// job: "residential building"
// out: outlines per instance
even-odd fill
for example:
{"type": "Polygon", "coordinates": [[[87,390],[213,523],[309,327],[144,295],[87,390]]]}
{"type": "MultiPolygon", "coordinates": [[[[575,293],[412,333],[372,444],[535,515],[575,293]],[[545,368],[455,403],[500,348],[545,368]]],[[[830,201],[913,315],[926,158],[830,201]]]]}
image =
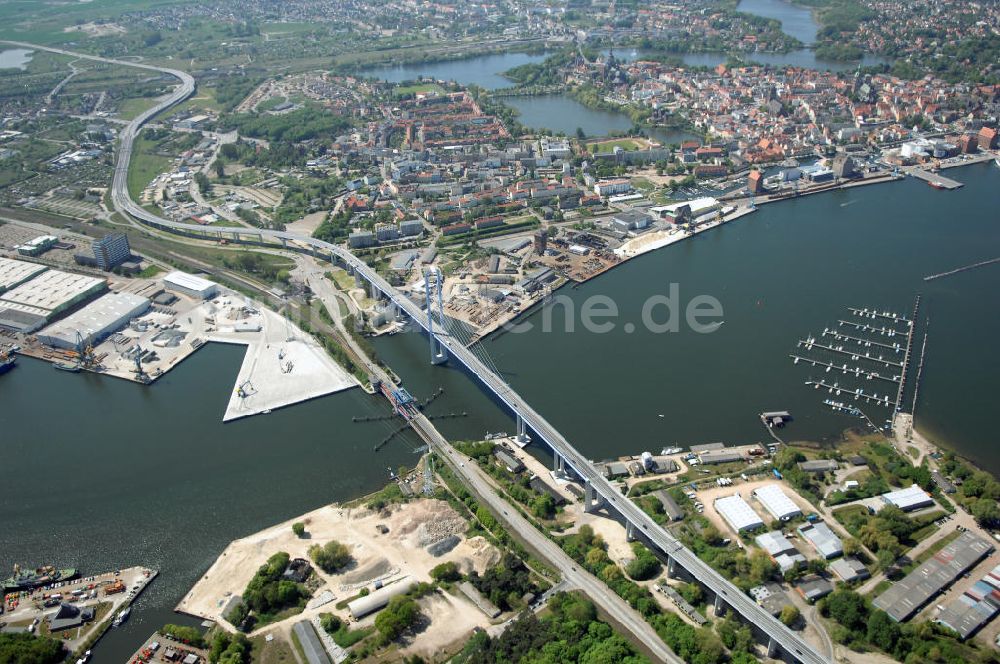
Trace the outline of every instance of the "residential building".
{"type": "Polygon", "coordinates": [[[99,240],[92,242],[91,246],[97,266],[103,270],[108,271],[129,260],[131,254],[129,242],[126,233],[114,233],[106,235],[99,240]]]}

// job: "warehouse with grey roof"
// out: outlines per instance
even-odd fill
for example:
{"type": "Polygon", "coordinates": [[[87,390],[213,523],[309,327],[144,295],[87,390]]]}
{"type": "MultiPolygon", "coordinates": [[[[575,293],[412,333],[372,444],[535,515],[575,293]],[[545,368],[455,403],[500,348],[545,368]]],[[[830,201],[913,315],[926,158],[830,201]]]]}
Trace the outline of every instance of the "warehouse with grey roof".
{"type": "Polygon", "coordinates": [[[895,621],[906,621],[935,596],[950,585],[959,577],[994,550],[992,544],[970,532],[966,531],[904,578],[894,584],[874,600],[873,605],[887,612],[895,621]]]}

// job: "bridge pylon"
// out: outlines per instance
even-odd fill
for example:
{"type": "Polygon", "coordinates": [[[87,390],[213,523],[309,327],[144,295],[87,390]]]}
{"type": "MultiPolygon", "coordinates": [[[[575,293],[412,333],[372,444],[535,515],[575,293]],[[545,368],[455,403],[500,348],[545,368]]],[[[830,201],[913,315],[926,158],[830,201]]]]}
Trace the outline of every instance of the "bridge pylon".
{"type": "Polygon", "coordinates": [[[442,331],[445,331],[443,305],[443,276],[438,266],[426,266],[423,271],[425,291],[425,306],[432,364],[442,364],[448,360],[448,354],[446,349],[434,333],[435,303],[439,321],[438,324],[442,331]]]}

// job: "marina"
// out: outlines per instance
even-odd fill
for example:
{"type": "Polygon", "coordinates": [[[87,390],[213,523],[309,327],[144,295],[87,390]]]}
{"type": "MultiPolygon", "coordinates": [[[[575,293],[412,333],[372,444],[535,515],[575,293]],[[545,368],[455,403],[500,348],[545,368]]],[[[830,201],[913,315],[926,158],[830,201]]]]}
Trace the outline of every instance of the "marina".
{"type": "MultiPolygon", "coordinates": [[[[861,385],[827,381],[811,378],[804,383],[818,390],[822,388],[836,396],[844,396],[879,406],[893,408],[894,413],[898,413],[903,400],[912,347],[915,320],[919,312],[921,298],[919,294],[915,298],[912,313],[909,318],[891,311],[850,306],[846,308],[854,317],[869,321],[879,319],[905,325],[905,329],[840,318],[837,326],[848,326],[858,331],[852,336],[836,328],[825,327],[820,338],[831,337],[836,341],[844,341],[856,345],[858,349],[845,349],[844,345],[829,345],[818,342],[814,335],[798,340],[797,345],[805,353],[791,353],[792,363],[824,368],[825,373],[836,372],[849,378],[868,381],[878,380],[890,383],[896,388],[895,399],[889,394],[881,394],[861,385]],[[820,355],[805,354],[813,350],[833,355],[848,356],[855,362],[865,362],[899,370],[892,375],[886,375],[858,364],[838,364],[820,355]],[[881,338],[893,338],[897,336],[905,337],[905,341],[888,344],[876,339],[881,338]],[[901,362],[886,358],[885,350],[897,355],[904,353],[901,362]],[[867,333],[873,336],[858,336],[867,333]],[[867,350],[874,346],[876,351],[867,350]]],[[[834,412],[864,418],[875,430],[879,429],[870,418],[855,406],[826,398],[823,403],[834,412]]],[[[896,418],[889,417],[887,427],[891,427],[896,418]]]]}

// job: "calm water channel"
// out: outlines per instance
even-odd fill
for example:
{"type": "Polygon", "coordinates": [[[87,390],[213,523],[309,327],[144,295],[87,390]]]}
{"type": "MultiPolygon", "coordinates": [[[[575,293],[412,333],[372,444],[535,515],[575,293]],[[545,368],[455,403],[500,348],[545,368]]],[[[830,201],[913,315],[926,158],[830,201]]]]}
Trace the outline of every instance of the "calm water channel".
{"type": "MultiPolygon", "coordinates": [[[[852,304],[906,310],[919,290],[932,325],[918,416],[919,425],[998,474],[1000,463],[990,450],[998,352],[1000,269],[994,266],[927,283],[922,276],[1000,255],[999,172],[991,163],[949,172],[967,186],[956,192],[937,191],[916,180],[815,196],[766,206],[748,218],[630,262],[577,289],[562,289],[578,309],[591,294],[611,296],[621,311],[615,331],[604,335],[558,332],[503,335],[484,344],[510,382],[587,455],[602,458],[677,443],[760,440],[764,435],[755,415],[762,409],[789,409],[797,418],[785,432],[789,438],[824,438],[855,423],[825,410],[822,395],[802,386],[810,372],[787,358],[798,338],[832,323],[852,304]],[[715,295],[723,305],[725,324],[714,334],[625,332],[625,322],[639,322],[642,303],[651,295],[668,293],[669,283],[678,283],[682,305],[698,294],[715,295]]],[[[154,627],[176,618],[170,610],[229,541],[330,501],[349,498],[377,488],[386,480],[387,468],[415,462],[416,440],[398,439],[376,454],[371,449],[391,424],[352,424],[351,416],[386,411],[382,402],[355,390],[226,425],[221,418],[243,351],[210,344],[149,389],[112,378],[61,373],[28,358],[0,380],[0,467],[5,468],[0,517],[3,528],[0,565],[53,563],[94,572],[141,563],[164,572],[140,601],[129,625],[110,634],[97,651],[97,662],[120,662],[154,627]]],[[[429,366],[425,339],[415,333],[377,340],[378,351],[419,398],[445,387],[430,413],[467,412],[469,417],[440,421],[443,432],[454,439],[513,428],[510,421],[458,368],[429,366]]],[[[555,328],[563,330],[558,308],[555,328]]]]}

